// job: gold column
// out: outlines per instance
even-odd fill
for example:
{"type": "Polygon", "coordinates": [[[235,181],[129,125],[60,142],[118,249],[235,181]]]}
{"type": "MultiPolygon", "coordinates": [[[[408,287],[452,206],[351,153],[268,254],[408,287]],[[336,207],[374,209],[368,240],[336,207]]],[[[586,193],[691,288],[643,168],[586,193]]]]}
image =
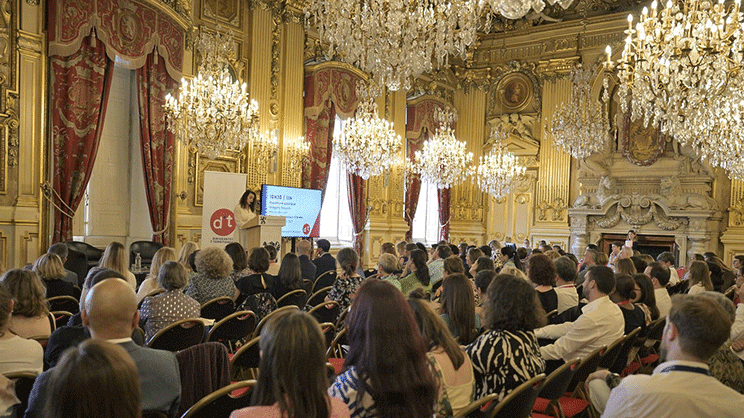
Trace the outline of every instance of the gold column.
{"type": "Polygon", "coordinates": [[[725,264],[730,265],[732,260],[735,255],[744,254],[744,181],[740,180],[732,180],[730,188],[730,199],[728,213],[728,227],[721,237],[721,242],[724,248],[723,258],[725,264]]]}
{"type": "MultiPolygon", "coordinates": [[[[286,151],[290,141],[304,135],[303,107],[304,73],[303,59],[304,47],[304,29],[301,23],[292,22],[284,25],[283,61],[282,68],[281,89],[283,94],[280,139],[280,150],[286,151]]],[[[301,171],[297,170],[291,171],[291,161],[285,157],[285,152],[281,152],[281,185],[300,188],[301,182],[301,171]]],[[[295,160],[294,167],[299,168],[300,162],[295,160]]]]}

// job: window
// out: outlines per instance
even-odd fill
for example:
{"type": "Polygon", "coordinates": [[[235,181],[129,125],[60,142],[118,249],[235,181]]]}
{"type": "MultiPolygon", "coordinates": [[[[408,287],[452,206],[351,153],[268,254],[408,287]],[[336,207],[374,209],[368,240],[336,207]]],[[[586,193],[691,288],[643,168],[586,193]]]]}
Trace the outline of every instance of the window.
{"type": "Polygon", "coordinates": [[[428,244],[433,244],[439,242],[439,212],[438,189],[436,184],[426,182],[422,182],[416,212],[414,216],[412,230],[412,240],[415,242],[420,242],[428,244]]]}
{"type": "MultiPolygon", "coordinates": [[[[346,171],[335,154],[332,157],[328,179],[321,209],[320,228],[320,237],[329,240],[333,246],[351,246],[353,239],[353,226],[348,201],[348,176],[346,171]]],[[[340,135],[343,120],[336,116],[333,135],[340,135]]]]}

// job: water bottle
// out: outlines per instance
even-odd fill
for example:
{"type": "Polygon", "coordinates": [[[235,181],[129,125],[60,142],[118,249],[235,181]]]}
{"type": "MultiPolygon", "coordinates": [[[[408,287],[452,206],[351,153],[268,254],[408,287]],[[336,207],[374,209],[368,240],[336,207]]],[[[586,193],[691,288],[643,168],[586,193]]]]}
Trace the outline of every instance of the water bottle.
{"type": "Polygon", "coordinates": [[[141,270],[142,264],[142,258],[140,254],[141,253],[136,253],[135,264],[135,268],[137,271],[141,270]]]}

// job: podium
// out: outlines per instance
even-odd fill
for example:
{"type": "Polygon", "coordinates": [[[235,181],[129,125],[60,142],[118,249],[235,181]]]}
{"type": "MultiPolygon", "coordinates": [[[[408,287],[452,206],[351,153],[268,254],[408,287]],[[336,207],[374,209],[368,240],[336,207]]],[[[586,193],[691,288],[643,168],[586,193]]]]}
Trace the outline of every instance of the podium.
{"type": "Polygon", "coordinates": [[[274,246],[277,250],[277,253],[281,254],[281,230],[287,219],[283,216],[270,216],[258,215],[246,223],[241,230],[241,243],[248,252],[253,248],[268,245],[274,246]]]}

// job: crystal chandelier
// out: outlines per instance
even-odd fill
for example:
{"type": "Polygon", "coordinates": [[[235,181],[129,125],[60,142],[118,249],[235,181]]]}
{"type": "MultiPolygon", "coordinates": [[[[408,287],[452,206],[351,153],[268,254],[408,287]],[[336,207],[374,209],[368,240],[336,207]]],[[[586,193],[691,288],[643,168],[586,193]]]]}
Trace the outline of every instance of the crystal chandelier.
{"type": "Polygon", "coordinates": [[[643,119],[646,126],[651,125],[672,136],[683,146],[692,146],[703,159],[708,159],[711,165],[731,170],[741,161],[741,90],[744,85],[744,72],[742,66],[742,37],[740,0],[726,7],[722,0],[715,4],[709,0],[669,0],[663,10],[657,12],[657,1],[652,2],[651,11],[644,7],[639,23],[633,29],[633,16],[628,16],[627,36],[621,59],[618,63],[619,92],[622,112],[631,111],[631,120],[643,119]]]}
{"type": "Polygon", "coordinates": [[[609,80],[605,77],[603,83],[602,104],[592,98],[591,83],[597,73],[579,65],[572,70],[571,76],[573,85],[568,103],[562,103],[553,115],[550,128],[551,134],[556,145],[576,159],[584,159],[593,153],[602,149],[604,145],[610,142],[610,129],[608,117],[609,88],[609,80]]]}
{"type": "Polygon", "coordinates": [[[420,175],[422,181],[436,184],[438,188],[443,189],[450,188],[465,181],[472,171],[470,165],[473,159],[473,152],[467,152],[465,142],[457,140],[451,126],[456,120],[456,116],[451,109],[438,109],[434,116],[439,125],[436,129],[435,134],[423,144],[422,150],[416,151],[410,168],[412,172],[420,175]]]}
{"type": "Polygon", "coordinates": [[[523,176],[526,171],[526,167],[518,163],[516,156],[510,152],[504,144],[504,140],[508,137],[508,133],[498,127],[494,127],[491,133],[493,148],[485,157],[481,157],[478,165],[475,170],[478,185],[482,191],[489,194],[497,199],[501,198],[511,192],[511,187],[513,182],[523,176]]]}
{"type": "Polygon", "coordinates": [[[257,172],[262,175],[268,172],[273,172],[274,163],[278,152],[278,133],[276,129],[272,131],[263,133],[255,137],[254,140],[249,143],[248,156],[255,165],[257,172]]]}
{"type": "Polygon", "coordinates": [[[202,60],[198,68],[198,75],[190,81],[182,80],[178,99],[168,94],[164,106],[168,128],[180,139],[211,159],[215,159],[229,149],[238,150],[242,149],[248,141],[257,136],[258,106],[255,100],[249,100],[246,91],[246,84],[231,80],[229,61],[233,57],[235,45],[231,34],[224,36],[218,32],[212,35],[202,32],[196,42],[196,48],[200,53],[202,60]]]}
{"type": "Polygon", "coordinates": [[[316,0],[309,3],[305,11],[307,25],[311,24],[310,17],[314,15],[321,41],[328,43],[327,58],[338,57],[370,74],[379,86],[387,86],[390,90],[409,89],[413,78],[447,64],[448,55],[459,55],[465,58],[466,48],[474,42],[479,21],[479,0],[316,0]]]}
{"type": "Polygon", "coordinates": [[[402,138],[395,133],[392,122],[379,118],[376,104],[371,94],[367,98],[359,103],[355,116],[346,121],[341,128],[341,134],[333,137],[334,152],[339,156],[341,162],[346,168],[347,172],[355,174],[366,180],[370,177],[379,175],[388,170],[394,164],[396,156],[402,147],[402,138]]]}
{"type": "Polygon", "coordinates": [[[294,139],[288,139],[286,148],[284,152],[284,158],[288,159],[289,163],[289,172],[291,177],[299,177],[301,174],[302,167],[305,161],[309,156],[309,152],[310,148],[309,143],[306,142],[304,137],[301,136],[294,139]]]}

